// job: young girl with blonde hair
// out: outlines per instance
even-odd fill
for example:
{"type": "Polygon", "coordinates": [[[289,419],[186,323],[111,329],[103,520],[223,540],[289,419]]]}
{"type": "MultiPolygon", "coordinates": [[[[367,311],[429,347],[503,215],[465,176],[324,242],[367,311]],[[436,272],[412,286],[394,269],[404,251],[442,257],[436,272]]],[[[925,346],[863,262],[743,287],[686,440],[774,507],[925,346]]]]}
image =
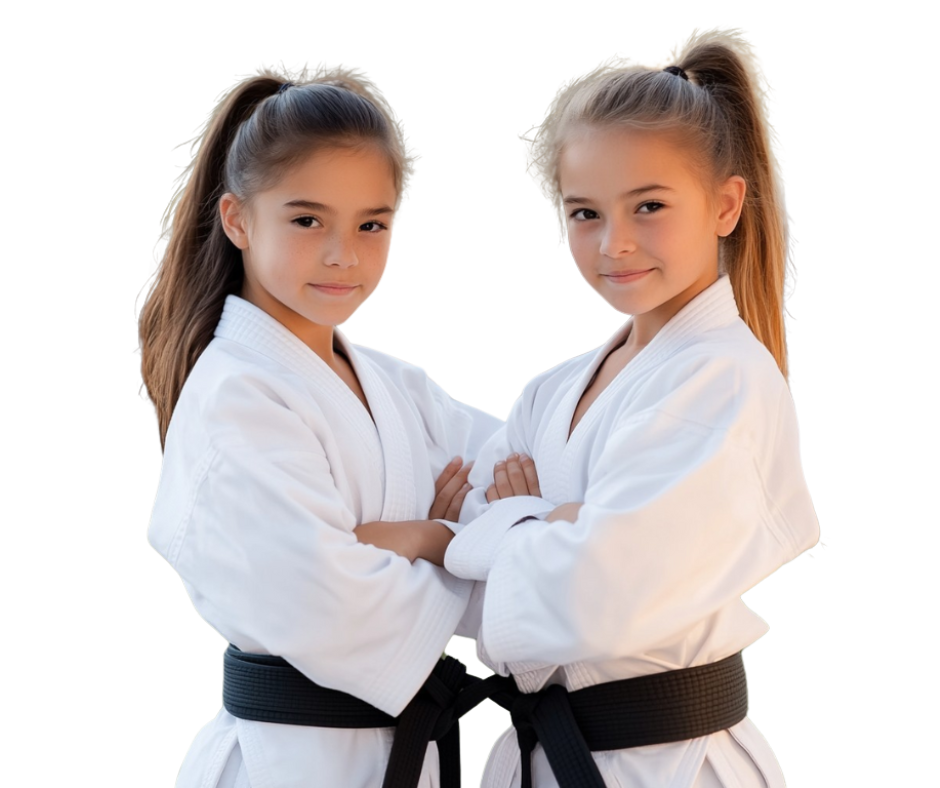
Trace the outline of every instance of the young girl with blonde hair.
{"type": "Polygon", "coordinates": [[[616,786],[638,788],[784,785],[775,757],[746,714],[747,696],[741,652],[768,628],[740,599],[744,592],[818,541],[818,525],[801,470],[794,406],[788,389],[783,299],[787,254],[785,215],[754,65],[747,45],[734,33],[695,35],[673,65],[661,70],[609,64],[577,80],[559,94],[533,141],[534,161],[552,198],[564,214],[570,248],[583,278],[616,310],[634,316],[603,347],[547,371],[527,385],[504,427],[479,454],[460,520],[468,523],[448,547],[444,564],[457,576],[486,582],[479,647],[482,659],[522,690],[511,706],[514,727],[495,744],[483,781],[487,787],[616,786]]]}
{"type": "Polygon", "coordinates": [[[370,84],[351,72],[334,71],[293,80],[268,71],[239,83],[220,103],[207,125],[185,182],[171,208],[168,246],[140,318],[143,378],[157,411],[165,458],[148,538],[180,575],[199,613],[231,644],[224,660],[224,709],[197,735],[178,777],[179,787],[454,786],[460,782],[455,733],[447,703],[465,682],[463,667],[441,654],[467,607],[472,584],[451,576],[439,566],[453,532],[435,518],[455,520],[468,485],[459,457],[469,457],[498,426],[497,420],[451,401],[422,371],[384,354],[354,346],[335,329],[373,292],[384,270],[392,224],[410,166],[401,133],[388,107],[370,84]]]}

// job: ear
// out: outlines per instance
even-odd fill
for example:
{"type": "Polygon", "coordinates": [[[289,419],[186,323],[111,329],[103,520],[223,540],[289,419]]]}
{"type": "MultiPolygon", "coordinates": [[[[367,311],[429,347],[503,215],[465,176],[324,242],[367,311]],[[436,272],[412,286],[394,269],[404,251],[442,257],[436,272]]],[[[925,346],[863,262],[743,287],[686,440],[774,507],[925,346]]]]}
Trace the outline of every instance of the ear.
{"type": "Polygon", "coordinates": [[[746,189],[746,182],[741,176],[736,175],[729,177],[718,189],[718,209],[717,234],[721,237],[727,237],[735,228],[742,212],[746,189]]]}
{"type": "Polygon", "coordinates": [[[249,247],[247,228],[247,214],[241,201],[233,193],[224,193],[219,201],[219,211],[224,232],[234,245],[241,250],[245,250],[249,247]]]}

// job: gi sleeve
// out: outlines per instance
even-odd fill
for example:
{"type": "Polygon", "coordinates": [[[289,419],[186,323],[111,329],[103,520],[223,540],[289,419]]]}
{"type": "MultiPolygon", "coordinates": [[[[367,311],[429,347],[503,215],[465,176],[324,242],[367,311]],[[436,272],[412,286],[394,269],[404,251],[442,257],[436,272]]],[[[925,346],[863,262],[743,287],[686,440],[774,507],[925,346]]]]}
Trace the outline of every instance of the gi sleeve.
{"type": "Polygon", "coordinates": [[[353,694],[392,715],[399,714],[433,668],[465,609],[472,586],[425,561],[414,562],[357,541],[352,529],[358,524],[337,490],[325,452],[310,429],[297,414],[248,381],[232,383],[223,406],[224,431],[217,431],[194,471],[187,491],[168,452],[150,531],[151,541],[182,577],[199,613],[226,638],[244,651],[280,655],[316,683],[353,694]]]}
{"type": "Polygon", "coordinates": [[[576,522],[525,522],[508,531],[501,540],[489,573],[481,633],[491,658],[503,662],[543,661],[558,664],[607,659],[644,652],[667,642],[740,595],[818,540],[818,528],[800,467],[792,402],[784,391],[776,408],[764,410],[741,402],[740,388],[724,377],[705,374],[651,407],[627,416],[615,428],[591,470],[584,503],[576,522]],[[771,425],[764,438],[753,440],[760,432],[769,410],[771,425]],[[698,421],[697,401],[710,415],[698,421]]]}

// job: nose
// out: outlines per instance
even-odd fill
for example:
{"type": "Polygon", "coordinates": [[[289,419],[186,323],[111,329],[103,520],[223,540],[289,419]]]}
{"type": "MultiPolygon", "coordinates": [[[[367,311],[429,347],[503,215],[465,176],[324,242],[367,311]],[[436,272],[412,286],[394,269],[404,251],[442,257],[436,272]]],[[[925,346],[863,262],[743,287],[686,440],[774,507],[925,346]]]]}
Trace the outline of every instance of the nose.
{"type": "Polygon", "coordinates": [[[618,258],[636,251],[636,244],[628,223],[614,219],[608,222],[601,239],[600,252],[610,258],[618,258]]]}
{"type": "Polygon", "coordinates": [[[332,236],[329,244],[325,261],[328,266],[344,269],[352,267],[358,264],[358,259],[355,248],[354,237],[343,233],[337,233],[332,236]]]}

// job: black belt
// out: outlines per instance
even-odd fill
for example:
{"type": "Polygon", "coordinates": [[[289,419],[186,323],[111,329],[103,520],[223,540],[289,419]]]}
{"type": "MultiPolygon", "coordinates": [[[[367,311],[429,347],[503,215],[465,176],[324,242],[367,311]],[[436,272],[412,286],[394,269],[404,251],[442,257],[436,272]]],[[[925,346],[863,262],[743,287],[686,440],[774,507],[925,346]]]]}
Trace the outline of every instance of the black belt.
{"type": "Polygon", "coordinates": [[[451,657],[441,658],[420,690],[398,717],[393,717],[349,694],[320,686],[309,679],[280,657],[245,653],[230,644],[224,655],[223,706],[235,717],[257,721],[332,728],[397,727],[382,788],[413,788],[417,787],[429,742],[437,741],[440,757],[440,788],[460,788],[460,756],[458,719],[503,686],[467,674],[464,664],[451,657]]]}
{"type": "Polygon", "coordinates": [[[483,680],[467,674],[465,666],[450,656],[440,660],[424,685],[397,719],[346,693],[320,687],[279,657],[243,653],[231,645],[225,653],[223,695],[224,706],[233,716],[260,721],[337,728],[397,727],[382,788],[413,788],[417,785],[429,740],[439,742],[442,788],[460,788],[459,718],[488,697],[510,712],[521,752],[522,788],[531,788],[531,755],[536,743],[540,741],[560,788],[604,788],[604,783],[590,752],[613,750],[692,739],[729,728],[745,718],[747,710],[746,678],[741,653],[712,664],[601,684],[572,692],[556,684],[532,694],[520,693],[512,678],[495,675],[483,680]]]}
{"type": "Polygon", "coordinates": [[[605,784],[590,753],[595,751],[614,750],[693,739],[726,729],[742,721],[747,714],[747,688],[743,661],[740,652],[716,663],[601,684],[571,692],[556,684],[532,694],[507,691],[493,694],[493,699],[510,712],[521,752],[522,788],[531,788],[531,755],[536,743],[540,741],[560,788],[604,788],[605,784]]]}

